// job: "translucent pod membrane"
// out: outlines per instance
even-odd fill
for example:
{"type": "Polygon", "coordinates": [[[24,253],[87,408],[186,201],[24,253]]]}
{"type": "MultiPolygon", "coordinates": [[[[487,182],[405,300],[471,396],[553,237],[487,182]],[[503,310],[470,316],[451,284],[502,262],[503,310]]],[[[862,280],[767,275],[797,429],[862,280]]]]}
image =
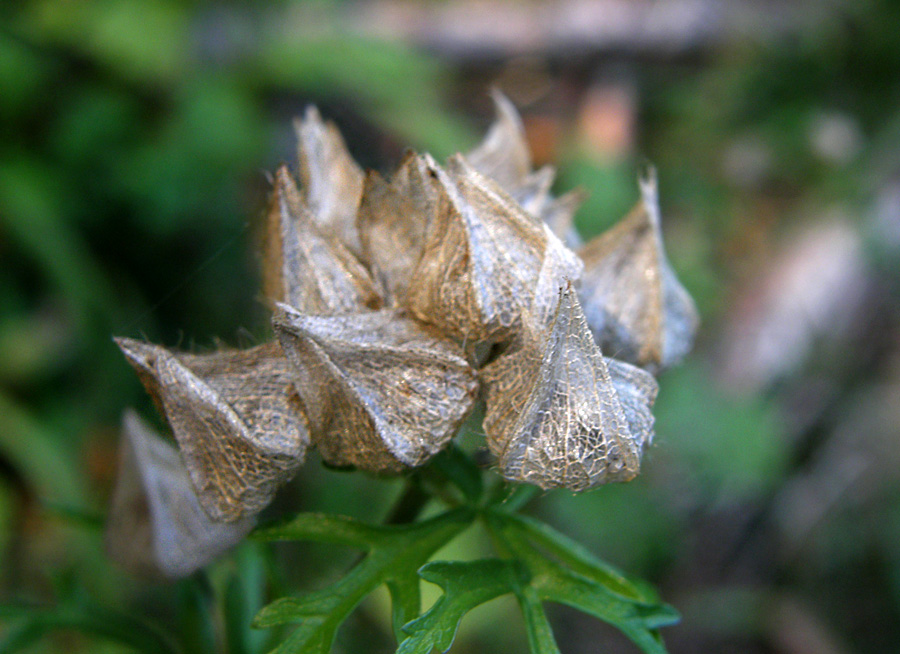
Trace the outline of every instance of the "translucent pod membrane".
{"type": "Polygon", "coordinates": [[[563,289],[551,325],[542,332],[527,334],[507,352],[481,371],[487,390],[487,411],[484,424],[490,449],[497,456],[501,472],[508,479],[535,484],[543,488],[566,488],[579,491],[616,481],[628,481],[638,474],[643,451],[652,441],[653,417],[650,410],[657,394],[657,384],[651,374],[629,364],[604,358],[589,330],[574,290],[570,285],[563,289]]]}
{"type": "Polygon", "coordinates": [[[231,523],[218,522],[211,519],[201,506],[186,468],[175,446],[161,437],[139,419],[135,412],[127,411],[123,419],[123,435],[117,479],[106,526],[105,543],[110,557],[131,572],[148,578],[176,579],[190,575],[239,542],[253,527],[254,519],[247,517],[231,523]]]}
{"type": "Polygon", "coordinates": [[[234,521],[256,513],[269,503],[278,487],[293,476],[304,460],[309,441],[307,422],[299,397],[293,385],[291,367],[276,343],[269,343],[247,350],[225,350],[206,355],[176,354],[156,345],[120,338],[117,342],[165,417],[174,434],[201,505],[210,517],[219,521],[234,521]]]}

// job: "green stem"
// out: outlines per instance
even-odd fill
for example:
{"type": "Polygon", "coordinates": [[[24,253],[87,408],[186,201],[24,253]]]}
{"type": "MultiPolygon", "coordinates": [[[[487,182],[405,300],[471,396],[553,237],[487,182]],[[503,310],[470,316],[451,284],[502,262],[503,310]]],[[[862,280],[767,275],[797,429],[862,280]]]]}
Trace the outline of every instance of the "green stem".
{"type": "Polygon", "coordinates": [[[385,525],[405,524],[414,522],[431,499],[431,494],[425,492],[417,480],[412,479],[407,482],[407,486],[395,503],[384,522],[385,525]]]}

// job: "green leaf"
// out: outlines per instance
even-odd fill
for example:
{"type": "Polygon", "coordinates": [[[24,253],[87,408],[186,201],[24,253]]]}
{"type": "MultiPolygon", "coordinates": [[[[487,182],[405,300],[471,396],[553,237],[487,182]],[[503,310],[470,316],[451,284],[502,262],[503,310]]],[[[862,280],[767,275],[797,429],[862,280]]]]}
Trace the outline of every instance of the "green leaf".
{"type": "Polygon", "coordinates": [[[406,525],[374,527],[346,517],[315,514],[302,514],[290,520],[259,529],[252,536],[262,540],[306,540],[355,546],[367,550],[366,556],[344,577],[327,588],[298,597],[282,598],[265,607],[257,614],[254,625],[261,628],[290,623],[299,623],[298,627],[275,651],[281,654],[327,654],[339,627],[366,596],[382,584],[386,584],[391,592],[395,625],[399,625],[418,613],[420,604],[417,571],[436,551],[472,522],[475,513],[468,509],[457,509],[422,522],[406,525]]]}
{"type": "Polygon", "coordinates": [[[392,604],[392,623],[395,634],[401,635],[403,626],[417,617],[421,608],[421,589],[419,576],[414,573],[407,575],[402,575],[395,579],[387,582],[392,604]]]}
{"type": "Polygon", "coordinates": [[[529,639],[535,652],[546,651],[537,649],[549,628],[544,625],[545,618],[535,610],[541,601],[551,601],[568,605],[614,625],[648,654],[663,654],[666,650],[656,629],[676,623],[680,617],[673,608],[660,602],[641,585],[633,583],[612,567],[597,560],[576,543],[535,520],[494,510],[485,512],[485,521],[499,549],[509,556],[522,562],[529,574],[531,594],[519,593],[529,630],[529,639]]]}
{"type": "Polygon", "coordinates": [[[654,590],[647,584],[633,581],[615,567],[599,559],[580,544],[537,519],[521,515],[509,515],[508,519],[533,543],[559,562],[572,570],[601,584],[613,591],[634,599],[646,602],[655,602],[659,599],[654,590]]]}
{"type": "Polygon", "coordinates": [[[246,543],[235,552],[237,568],[227,582],[224,598],[225,626],[225,634],[229,654],[256,654],[262,651],[266,634],[250,628],[253,617],[263,605],[263,595],[266,582],[265,560],[260,550],[262,546],[255,543],[246,543]]]}
{"type": "Polygon", "coordinates": [[[39,159],[24,155],[0,161],[0,222],[5,236],[29,256],[66,299],[79,324],[83,328],[91,310],[109,318],[117,314],[118,308],[109,300],[117,295],[103,270],[97,265],[84,238],[73,226],[66,213],[67,204],[71,201],[65,192],[73,189],[61,187],[60,173],[39,159]]]}
{"type": "Polygon", "coordinates": [[[525,621],[528,640],[531,652],[535,654],[559,654],[559,650],[556,644],[551,627],[544,611],[540,597],[533,587],[528,586],[520,590],[518,597],[525,621]]]}
{"type": "Polygon", "coordinates": [[[216,636],[217,631],[215,621],[214,592],[204,571],[199,571],[190,577],[179,581],[176,588],[178,608],[178,625],[182,652],[211,652],[219,649],[216,636]]]}
{"type": "Polygon", "coordinates": [[[540,492],[539,488],[530,484],[502,484],[496,488],[496,492],[490,501],[496,509],[507,513],[513,513],[519,510],[536,497],[540,492]]]}
{"type": "Polygon", "coordinates": [[[434,648],[444,653],[452,645],[460,622],[467,612],[479,605],[506,593],[516,592],[527,583],[527,573],[517,561],[506,559],[485,559],[469,562],[434,562],[423,567],[419,572],[422,578],[441,587],[445,594],[421,617],[403,626],[409,637],[401,643],[398,654],[430,654],[434,648]]]}
{"type": "Polygon", "coordinates": [[[54,607],[40,607],[16,605],[0,606],[0,616],[16,617],[20,619],[0,641],[0,654],[9,654],[20,651],[56,630],[67,629],[98,636],[147,654],[176,654],[177,651],[168,638],[146,623],[119,612],[104,608],[82,600],[62,603],[54,607]]]}
{"type": "Polygon", "coordinates": [[[250,534],[250,538],[265,541],[312,541],[346,545],[366,549],[380,541],[385,533],[393,530],[389,527],[371,526],[349,517],[316,513],[304,513],[289,519],[279,521],[257,528],[250,534]]]}
{"type": "Polygon", "coordinates": [[[24,407],[15,402],[13,398],[0,391],[0,454],[10,462],[43,501],[64,501],[80,506],[86,505],[88,495],[85,482],[78,470],[77,463],[48,429],[24,407]]]}

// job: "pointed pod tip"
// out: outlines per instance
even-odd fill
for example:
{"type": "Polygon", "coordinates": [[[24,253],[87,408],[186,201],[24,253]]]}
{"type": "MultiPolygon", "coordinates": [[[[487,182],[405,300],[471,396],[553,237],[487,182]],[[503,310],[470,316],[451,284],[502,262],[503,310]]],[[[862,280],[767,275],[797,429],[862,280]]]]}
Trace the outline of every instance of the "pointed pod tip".
{"type": "Polygon", "coordinates": [[[320,335],[314,328],[318,323],[316,318],[329,318],[322,316],[312,316],[304,313],[292,306],[278,302],[271,322],[276,334],[284,349],[284,336],[307,338],[317,340],[320,335]]]}
{"type": "Polygon", "coordinates": [[[322,123],[321,115],[316,105],[310,103],[305,109],[303,118],[295,120],[298,126],[304,123],[322,123]]]}
{"type": "Polygon", "coordinates": [[[134,439],[135,435],[147,427],[144,422],[133,408],[129,407],[123,411],[122,418],[122,432],[130,439],[134,439]]]}
{"type": "Polygon", "coordinates": [[[658,227],[660,223],[657,170],[653,164],[648,161],[641,164],[638,176],[638,182],[643,203],[652,223],[658,227]]]}
{"type": "Polygon", "coordinates": [[[154,366],[154,360],[159,354],[163,350],[160,346],[130,338],[124,337],[114,337],[113,340],[131,364],[144,368],[148,368],[154,366]]]}
{"type": "Polygon", "coordinates": [[[272,324],[277,328],[289,324],[294,317],[302,315],[297,309],[290,305],[279,301],[275,301],[272,317],[272,324]]]}
{"type": "Polygon", "coordinates": [[[498,121],[507,122],[514,126],[516,131],[523,135],[524,127],[519,113],[514,104],[504,92],[497,86],[492,86],[490,94],[495,106],[498,121]]]}
{"type": "Polygon", "coordinates": [[[559,300],[556,312],[558,316],[560,312],[567,311],[571,311],[574,307],[575,303],[578,302],[577,294],[574,288],[572,280],[568,277],[564,277],[558,289],[559,300]]]}
{"type": "Polygon", "coordinates": [[[293,177],[287,164],[282,162],[278,167],[275,174],[275,190],[278,191],[280,187],[286,187],[294,184],[293,177]]]}
{"type": "Polygon", "coordinates": [[[647,159],[638,164],[638,180],[641,187],[651,187],[655,189],[657,184],[657,171],[655,165],[647,159]]]}

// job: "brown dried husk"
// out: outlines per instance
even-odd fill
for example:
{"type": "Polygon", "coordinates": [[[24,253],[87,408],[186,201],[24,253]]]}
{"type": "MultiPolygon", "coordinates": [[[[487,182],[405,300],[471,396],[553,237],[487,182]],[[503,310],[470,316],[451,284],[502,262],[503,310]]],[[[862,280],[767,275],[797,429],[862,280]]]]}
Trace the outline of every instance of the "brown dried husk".
{"type": "Polygon", "coordinates": [[[224,350],[208,355],[174,354],[159,346],[123,338],[116,340],[172,428],[201,504],[212,519],[219,521],[234,521],[257,512],[269,503],[280,485],[290,479],[303,462],[309,442],[308,428],[300,400],[293,386],[291,367],[276,343],[267,343],[248,350],[224,350]]]}
{"type": "Polygon", "coordinates": [[[175,446],[164,440],[129,410],[123,417],[123,433],[117,477],[105,530],[105,546],[110,557],[132,573],[153,579],[173,580],[187,576],[204,566],[237,543],[253,528],[253,518],[244,518],[232,524],[212,521],[201,506],[186,468],[175,446]]]}
{"type": "Polygon", "coordinates": [[[428,163],[425,157],[409,153],[389,183],[372,170],[366,176],[362,200],[357,218],[363,260],[383,286],[386,306],[399,306],[405,303],[406,291],[414,269],[421,257],[426,234],[435,211],[437,192],[434,181],[428,173],[428,163]]]}
{"type": "Polygon", "coordinates": [[[451,158],[447,171],[433,165],[432,172],[437,180],[439,193],[435,217],[427,236],[422,256],[410,282],[406,304],[415,318],[435,325],[444,332],[468,343],[504,340],[511,337],[520,324],[523,313],[531,308],[548,244],[549,230],[536,218],[529,215],[495,183],[470,167],[460,155],[451,158]]]}
{"type": "Polygon", "coordinates": [[[656,396],[657,384],[649,373],[624,363],[606,360],[593,340],[573,289],[568,285],[562,292],[551,326],[543,333],[522,332],[519,341],[480,373],[487,390],[487,407],[484,425],[489,447],[497,457],[501,472],[507,479],[536,484],[543,488],[565,488],[580,492],[608,482],[627,481],[637,475],[643,450],[651,442],[653,418],[650,409],[656,396]]]}
{"type": "Polygon", "coordinates": [[[289,304],[307,313],[329,315],[381,308],[382,300],[379,290],[368,271],[350,250],[337,238],[324,233],[315,223],[287,168],[283,166],[278,170],[268,213],[266,249],[263,276],[265,294],[272,300],[289,304]]]}
{"type": "Polygon", "coordinates": [[[591,240],[578,252],[586,265],[579,293],[589,325],[599,345],[611,355],[656,372],[677,363],[690,350],[698,323],[698,315],[692,299],[678,281],[665,256],[660,228],[655,174],[651,172],[650,176],[641,182],[642,198],[635,208],[618,224],[591,240]]]}
{"type": "Polygon", "coordinates": [[[496,90],[492,94],[497,116],[495,121],[490,127],[481,144],[467,154],[466,158],[474,169],[497,182],[502,187],[512,192],[522,184],[522,180],[531,174],[532,168],[531,156],[524,134],[524,129],[518,112],[506,96],[496,90]]]}
{"type": "Polygon", "coordinates": [[[552,166],[545,166],[536,171],[532,171],[532,162],[522,122],[513,104],[500,92],[495,90],[492,94],[495,105],[497,117],[480,145],[466,155],[466,159],[475,170],[496,182],[528,213],[546,222],[556,236],[572,247],[580,244],[580,239],[573,227],[574,215],[579,205],[584,201],[585,193],[577,189],[557,198],[550,193],[556,172],[552,166]]]}
{"type": "Polygon", "coordinates": [[[372,472],[397,472],[409,466],[419,466],[446,446],[473,407],[477,391],[477,377],[457,344],[425,328],[393,309],[363,314],[330,317],[305,315],[281,304],[273,322],[285,354],[294,365],[295,382],[307,406],[313,440],[325,461],[335,466],[352,466],[372,472]]]}

